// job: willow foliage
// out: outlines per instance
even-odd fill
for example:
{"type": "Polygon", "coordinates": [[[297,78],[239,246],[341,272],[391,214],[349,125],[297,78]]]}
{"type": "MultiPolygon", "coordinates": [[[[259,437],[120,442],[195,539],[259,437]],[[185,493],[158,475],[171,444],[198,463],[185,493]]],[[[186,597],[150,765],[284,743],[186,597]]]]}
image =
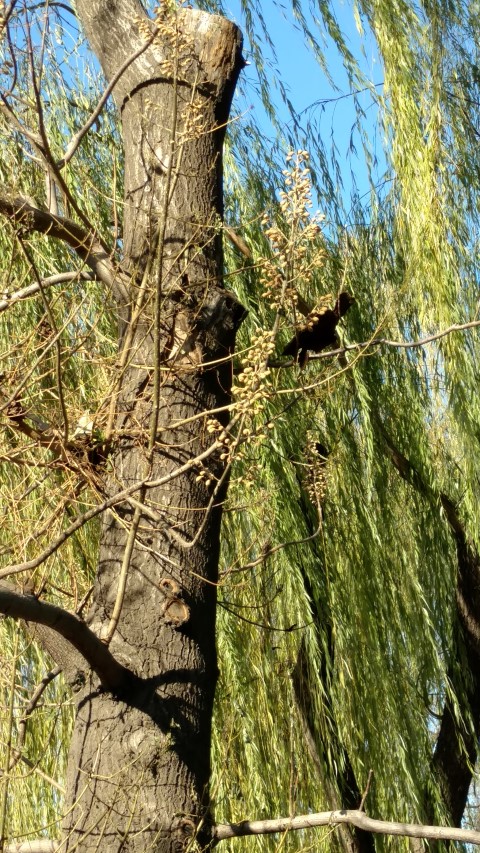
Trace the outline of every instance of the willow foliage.
{"type": "MultiPolygon", "coordinates": [[[[248,460],[263,491],[258,494],[262,510],[229,516],[227,566],[238,549],[237,523],[243,523],[250,561],[283,542],[294,543],[269,558],[252,587],[243,576],[227,575],[224,595],[236,613],[259,624],[254,627],[235,618],[231,607],[221,613],[220,646],[224,660],[217,714],[224,727],[226,708],[238,716],[224,786],[226,816],[235,820],[246,814],[292,813],[344,804],[341,780],[347,755],[362,792],[371,768],[374,780],[368,795],[369,812],[407,820],[424,820],[426,798],[434,796],[439,820],[444,807],[432,768],[432,751],[445,698],[448,693],[467,729],[473,724],[460,677],[454,678],[457,694],[451,697],[453,673],[465,664],[453,639],[458,627],[454,603],[457,569],[455,545],[442,506],[442,494],[455,503],[469,540],[478,544],[478,413],[476,403],[478,332],[474,327],[416,349],[370,348],[350,354],[347,372],[320,360],[295,377],[284,414],[277,398],[267,414],[277,424],[269,442],[248,460]],[[308,495],[308,481],[317,464],[309,454],[312,437],[329,449],[321,492],[321,530],[314,542],[297,543],[315,530],[315,509],[308,495]],[[316,756],[309,752],[294,687],[299,656],[307,658],[309,719],[316,738],[316,756]],[[407,483],[392,464],[392,447],[407,459],[417,476],[407,483]],[[231,802],[232,770],[238,777],[239,803],[231,802]],[[230,703],[234,684],[241,684],[241,698],[230,703]],[[277,770],[264,786],[272,763],[277,770]],[[248,647],[248,662],[237,654],[248,647]],[[285,748],[282,760],[278,759],[279,742],[285,748]],[[254,756],[258,762],[257,774],[251,773],[254,756]],[[271,580],[262,594],[265,573],[271,580]],[[248,730],[247,746],[239,734],[248,730]]],[[[357,19],[374,33],[383,63],[385,84],[375,97],[385,142],[385,176],[372,190],[368,208],[354,207],[351,226],[339,197],[329,198],[324,208],[332,224],[325,229],[326,256],[306,294],[302,279],[297,287],[312,305],[321,293],[347,288],[358,299],[346,322],[349,342],[379,337],[410,342],[478,318],[477,252],[478,210],[476,17],[465,4],[364,3],[356,6],[357,19]]],[[[306,126],[301,142],[311,153],[311,168],[324,201],[326,151],[306,126]]],[[[362,78],[340,36],[336,41],[353,85],[362,78]]],[[[282,375],[274,380],[278,392],[286,395],[291,381],[282,375]]],[[[299,839],[285,838],[281,847],[300,849],[299,839]]],[[[334,33],[330,9],[323,23],[330,36],[334,33]]],[[[255,220],[255,208],[245,218],[255,220]]]]}
{"type": "MultiPolygon", "coordinates": [[[[450,500],[472,548],[480,547],[478,502],[480,413],[478,399],[479,329],[470,327],[418,347],[366,346],[347,352],[345,364],[332,357],[311,360],[305,369],[270,367],[259,379],[257,400],[246,409],[244,438],[233,468],[224,524],[218,627],[220,678],[215,713],[212,793],[217,821],[267,817],[359,805],[344,798],[362,793],[373,770],[367,801],[369,815],[403,821],[433,819],[449,819],[431,760],[441,713],[448,696],[467,732],[474,724],[461,675],[456,607],[457,553],[445,507],[450,500]]],[[[358,118],[372,190],[364,205],[337,194],[339,163],[318,137],[314,114],[300,118],[279,86],[294,120],[286,129],[273,109],[272,74],[280,75],[281,63],[265,60],[265,45],[274,51],[261,2],[240,4],[261,98],[277,137],[273,145],[253,117],[232,122],[226,152],[226,222],[240,230],[253,255],[247,260],[226,242],[226,280],[250,311],[239,340],[235,369],[238,380],[278,357],[300,316],[296,293],[312,307],[325,294],[348,290],[357,299],[340,331],[344,342],[415,341],[478,318],[479,124],[478,3],[361,1],[351,7],[358,25],[374,34],[385,75],[381,89],[366,79],[336,20],[333,2],[292,3],[291,10],[324,74],[329,72],[324,52],[324,34],[335,43],[355,94],[366,85],[377,114],[378,127],[368,126],[358,105],[358,118]],[[314,236],[282,206],[281,191],[291,192],[285,161],[289,149],[309,151],[307,178],[325,219],[314,236]],[[270,239],[264,216],[292,240],[287,267],[270,239]],[[274,297],[264,272],[268,259],[289,274],[274,297]],[[369,136],[381,132],[385,174],[374,171],[369,136]]],[[[62,383],[70,412],[96,414],[108,387],[116,330],[108,296],[79,273],[77,279],[49,292],[50,306],[65,352],[62,383]]],[[[76,512],[94,499],[96,484],[76,495],[75,473],[63,468],[42,477],[41,463],[25,441],[20,464],[11,464],[15,436],[6,429],[0,459],[2,565],[11,561],[12,540],[25,560],[40,552],[48,536],[69,524],[61,490],[73,495],[76,512]]],[[[61,781],[70,716],[63,685],[53,680],[29,727],[24,754],[43,758],[33,769],[18,763],[3,791],[9,835],[35,832],[57,820],[60,791],[41,782],[38,770],[61,781]]],[[[48,136],[58,158],[99,97],[102,85],[70,17],[51,11],[42,84],[48,136]]],[[[115,115],[107,108],[64,175],[72,195],[106,238],[121,224],[122,166],[115,115]]],[[[38,394],[25,401],[46,417],[59,409],[52,350],[44,351],[45,311],[40,299],[19,302],[2,316],[0,342],[5,370],[31,371],[38,394]]],[[[15,743],[26,698],[45,673],[45,661],[29,636],[1,622],[4,659],[1,741],[15,743]],[[7,707],[15,667],[15,703],[7,707]]],[[[50,598],[72,609],[87,591],[94,571],[98,532],[93,522],[39,569],[39,586],[48,573],[50,598]]],[[[0,178],[21,193],[43,199],[43,182],[18,135],[1,115],[0,178]]],[[[341,842],[331,829],[272,839],[234,840],[235,850],[337,849],[341,842]]],[[[6,229],[0,235],[3,291],[30,282],[31,267],[6,229]]],[[[27,245],[42,277],[72,267],[70,254],[40,236],[27,245]]],[[[403,849],[401,842],[376,841],[377,848],[403,849]]],[[[228,14],[221,4],[207,2],[200,7],[228,14]]],[[[236,104],[240,115],[247,96],[240,90],[236,104]]],[[[28,50],[21,33],[16,50],[28,50]]]]}

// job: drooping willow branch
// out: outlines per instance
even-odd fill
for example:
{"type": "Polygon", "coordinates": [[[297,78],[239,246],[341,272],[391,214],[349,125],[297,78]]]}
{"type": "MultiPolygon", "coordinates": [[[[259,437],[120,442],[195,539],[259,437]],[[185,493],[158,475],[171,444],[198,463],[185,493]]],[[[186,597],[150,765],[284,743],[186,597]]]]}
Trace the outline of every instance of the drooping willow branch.
{"type": "Polygon", "coordinates": [[[479,593],[480,567],[480,557],[474,541],[470,540],[456,504],[445,492],[438,491],[425,480],[418,469],[393,442],[377,412],[374,418],[384,443],[385,451],[402,478],[427,499],[436,512],[441,506],[455,541],[457,557],[456,588],[455,592],[458,627],[446,679],[451,691],[446,696],[432,760],[432,766],[441,786],[443,800],[454,822],[459,822],[464,812],[472,777],[480,727],[480,681],[478,677],[480,658],[480,597],[479,593]],[[453,693],[462,697],[460,715],[457,710],[453,693]]]}

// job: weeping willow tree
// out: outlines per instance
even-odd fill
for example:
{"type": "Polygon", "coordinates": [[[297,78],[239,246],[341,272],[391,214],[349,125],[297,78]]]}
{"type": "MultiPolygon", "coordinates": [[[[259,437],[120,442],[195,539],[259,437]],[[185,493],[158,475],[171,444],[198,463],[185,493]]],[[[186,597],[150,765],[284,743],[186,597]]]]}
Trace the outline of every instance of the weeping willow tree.
{"type": "Polygon", "coordinates": [[[360,813],[399,823],[476,827],[475,773],[480,722],[480,568],[478,524],[478,173],[478,10],[475,3],[357,3],[352,9],[359,33],[373,34],[382,61],[383,86],[366,79],[335,18],[334,4],[291,5],[293,15],[323,74],[329,74],[323,43],[331,39],[347,72],[371,188],[368,199],[345,198],[337,155],[323,144],[314,108],[300,117],[279,84],[292,120],[284,127],[273,106],[274,47],[261,3],[243,3],[245,54],[252,62],[275,141],[248,116],[240,34],[220,3],[199,3],[195,10],[164,1],[150,10],[131,0],[28,5],[13,1],[3,8],[1,86],[1,315],[0,592],[2,667],[0,841],[6,851],[30,840],[30,850],[195,850],[216,842],[237,850],[424,850],[431,842],[378,835],[360,813]],[[355,297],[332,348],[311,354],[304,367],[281,353],[289,340],[330,308],[343,290],[355,297]],[[237,822],[327,812],[337,814],[326,827],[279,834],[221,840],[253,829],[237,822]],[[358,93],[367,90],[378,122],[367,121],[358,93]],[[375,167],[371,137],[383,139],[382,176],[375,167]]]}

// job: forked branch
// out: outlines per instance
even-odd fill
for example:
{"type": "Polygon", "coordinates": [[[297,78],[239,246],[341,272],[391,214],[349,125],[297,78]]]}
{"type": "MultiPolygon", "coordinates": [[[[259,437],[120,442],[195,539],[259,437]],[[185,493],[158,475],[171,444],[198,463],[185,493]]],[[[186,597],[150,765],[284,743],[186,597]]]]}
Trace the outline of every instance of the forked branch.
{"type": "Polygon", "coordinates": [[[128,301],[128,289],[129,277],[113,263],[107,250],[97,235],[91,232],[71,219],[53,214],[34,205],[27,199],[21,196],[13,196],[0,189],[0,212],[9,218],[15,225],[19,226],[28,233],[35,232],[47,235],[60,240],[69,245],[90,268],[99,280],[117,290],[125,301],[128,301]]]}

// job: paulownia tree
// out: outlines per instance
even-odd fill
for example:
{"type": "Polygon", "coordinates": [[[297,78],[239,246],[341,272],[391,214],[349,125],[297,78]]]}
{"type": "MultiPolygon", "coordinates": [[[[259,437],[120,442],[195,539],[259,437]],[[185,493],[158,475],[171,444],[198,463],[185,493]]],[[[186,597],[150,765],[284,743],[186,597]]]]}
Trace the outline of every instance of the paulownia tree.
{"type": "MultiPolygon", "coordinates": [[[[364,2],[356,8],[357,23],[374,33],[383,64],[384,86],[380,95],[362,75],[328,4],[319,4],[323,26],[340,51],[353,91],[366,87],[378,108],[387,142],[386,178],[375,188],[371,154],[365,141],[372,182],[371,209],[344,209],[313,112],[284,130],[284,146],[269,143],[249,119],[228,114],[243,61],[240,32],[213,2],[194,10],[166,0],[148,13],[137,0],[97,0],[31,5],[11,0],[2,16],[0,207],[5,227],[0,235],[2,294],[0,611],[13,619],[3,619],[1,844],[43,835],[30,849],[126,851],[200,849],[237,833],[307,827],[315,818],[294,821],[295,814],[328,809],[315,823],[341,825],[320,837],[328,849],[363,853],[386,846],[373,833],[388,830],[407,835],[406,822],[462,824],[471,797],[480,725],[478,638],[478,413],[476,398],[479,324],[475,235],[478,224],[476,16],[461,4],[364,2]],[[331,310],[342,290],[356,298],[340,328],[340,353],[320,352],[300,368],[279,354],[313,307],[331,310]],[[289,816],[274,825],[212,827],[214,819],[289,816]],[[327,221],[309,213],[313,181],[327,221]],[[403,823],[381,827],[358,810],[366,803],[371,814],[403,823]],[[226,135],[226,206],[222,197],[222,149],[226,135]],[[102,70],[86,57],[91,48],[102,70]]],[[[244,6],[249,56],[255,60],[264,102],[271,96],[262,53],[271,43],[261,7],[253,2],[244,6]]],[[[477,835],[414,828],[405,844],[423,851],[423,837],[478,841],[477,835]]],[[[281,838],[282,849],[296,851],[320,844],[318,829],[281,838]]],[[[298,24],[323,63],[313,20],[295,3],[298,24]]],[[[251,849],[251,841],[234,840],[235,850],[251,849]]]]}
{"type": "MultiPolygon", "coordinates": [[[[43,611],[30,620],[56,627],[85,658],[60,657],[53,638],[50,652],[66,669],[75,669],[77,713],[70,751],[65,816],[66,849],[182,849],[190,837],[208,838],[207,816],[211,718],[217,671],[215,644],[215,606],[221,511],[228,471],[217,434],[211,431],[206,413],[213,411],[223,429],[228,423],[234,335],[244,312],[236,298],[222,286],[222,146],[234,86],[242,64],[240,32],[229,20],[165,3],[151,21],[137,1],[116,3],[77,3],[75,12],[101,64],[119,112],[125,160],[121,262],[99,229],[82,209],[67,172],[80,139],[76,137],[61,155],[49,135],[44,92],[44,45],[35,43],[35,24],[28,11],[11,5],[3,21],[7,32],[21,18],[25,39],[23,56],[11,45],[11,62],[20,74],[24,62],[30,71],[35,127],[28,127],[16,105],[15,81],[3,98],[3,113],[27,143],[33,162],[44,171],[51,193],[47,210],[4,190],[2,205],[43,300],[44,313],[36,332],[48,340],[49,357],[56,362],[53,374],[38,373],[51,402],[52,416],[43,422],[29,399],[29,381],[17,371],[7,376],[3,402],[11,427],[41,445],[71,477],[64,489],[62,513],[90,480],[98,499],[83,515],[74,509],[70,529],[51,539],[43,553],[4,573],[36,569],[86,517],[103,516],[98,568],[88,607],[88,631],[70,621],[66,632],[59,629],[63,616],[43,611]],[[105,291],[105,307],[117,316],[119,343],[105,392],[102,420],[75,432],[68,381],[64,375],[69,357],[64,344],[73,314],[63,316],[28,243],[33,231],[63,242],[78,255],[77,298],[82,298],[82,273],[89,268],[105,291]],[[98,429],[102,433],[97,445],[90,440],[98,429]]],[[[27,617],[24,599],[4,585],[4,612],[27,617]]]]}

